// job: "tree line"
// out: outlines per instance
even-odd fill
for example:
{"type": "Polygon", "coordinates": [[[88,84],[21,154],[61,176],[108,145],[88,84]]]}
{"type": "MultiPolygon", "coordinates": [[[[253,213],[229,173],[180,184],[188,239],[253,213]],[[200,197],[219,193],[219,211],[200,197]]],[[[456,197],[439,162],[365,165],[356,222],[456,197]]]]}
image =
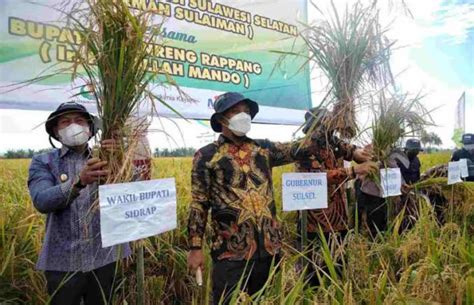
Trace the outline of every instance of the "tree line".
{"type": "MultiPolygon", "coordinates": [[[[0,155],[0,159],[31,159],[34,155],[42,153],[51,151],[53,149],[49,148],[50,149],[41,149],[37,150],[31,149],[22,149],[10,150],[6,151],[3,155],[0,155]]],[[[195,148],[191,148],[187,148],[165,149],[161,149],[156,148],[153,152],[153,157],[189,157],[193,156],[196,150],[195,148]]]]}

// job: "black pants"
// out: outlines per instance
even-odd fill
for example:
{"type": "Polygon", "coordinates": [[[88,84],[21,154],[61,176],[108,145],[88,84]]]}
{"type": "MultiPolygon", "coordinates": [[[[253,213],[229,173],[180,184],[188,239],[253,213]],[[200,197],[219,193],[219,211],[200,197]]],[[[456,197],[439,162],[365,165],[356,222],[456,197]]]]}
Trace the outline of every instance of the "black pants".
{"type": "Polygon", "coordinates": [[[71,272],[49,271],[45,271],[45,275],[47,282],[47,287],[48,293],[52,298],[49,304],[54,305],[79,305],[83,299],[85,305],[97,305],[106,304],[110,301],[112,292],[116,263],[112,263],[89,272],[71,272]]]}
{"type": "Polygon", "coordinates": [[[357,201],[358,225],[360,229],[363,224],[362,221],[362,217],[365,213],[366,217],[366,224],[368,228],[370,234],[372,238],[376,238],[378,231],[383,232],[387,230],[387,216],[388,212],[386,200],[383,198],[378,197],[367,194],[361,191],[360,186],[360,181],[356,180],[355,186],[357,201]]]}
{"type": "Polygon", "coordinates": [[[222,298],[224,300],[222,304],[228,304],[232,297],[233,291],[237,288],[243,290],[251,295],[262,289],[268,279],[272,263],[277,264],[279,259],[275,257],[267,257],[267,258],[245,261],[233,261],[225,260],[213,262],[212,278],[213,284],[213,303],[217,305],[222,298]],[[237,286],[243,275],[241,287],[237,287],[237,286]]]}

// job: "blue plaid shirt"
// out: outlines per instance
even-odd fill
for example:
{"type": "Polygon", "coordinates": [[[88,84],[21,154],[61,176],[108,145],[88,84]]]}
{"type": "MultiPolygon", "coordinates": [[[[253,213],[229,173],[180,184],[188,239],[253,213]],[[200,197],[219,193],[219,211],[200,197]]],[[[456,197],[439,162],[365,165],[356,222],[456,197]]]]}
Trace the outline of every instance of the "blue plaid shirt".
{"type": "Polygon", "coordinates": [[[97,196],[98,188],[97,184],[89,185],[80,191],[72,187],[75,179],[88,159],[88,151],[84,154],[80,154],[63,146],[61,149],[57,149],[50,152],[34,156],[29,169],[28,185],[33,204],[38,211],[47,215],[46,224],[46,232],[42,248],[37,265],[38,270],[61,271],[77,271],[86,272],[96,269],[130,255],[130,249],[128,244],[124,244],[110,247],[102,248],[100,229],[100,213],[98,205],[92,206],[97,196]]]}

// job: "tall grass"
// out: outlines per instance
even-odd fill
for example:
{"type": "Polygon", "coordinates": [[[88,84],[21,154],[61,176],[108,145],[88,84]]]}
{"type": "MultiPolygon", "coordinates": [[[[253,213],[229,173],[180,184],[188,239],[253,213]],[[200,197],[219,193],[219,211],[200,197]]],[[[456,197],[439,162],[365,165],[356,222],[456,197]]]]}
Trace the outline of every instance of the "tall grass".
{"type": "MultiPolygon", "coordinates": [[[[284,236],[284,257],[268,282],[265,290],[255,296],[247,296],[241,292],[236,292],[236,299],[245,304],[268,304],[472,304],[474,295],[474,183],[455,186],[454,193],[460,196],[453,210],[454,216],[451,222],[441,225],[436,221],[431,207],[421,200],[420,207],[420,217],[413,229],[401,235],[397,229],[384,232],[375,240],[351,231],[342,243],[332,251],[325,247],[316,249],[324,264],[336,266],[341,264],[339,273],[318,271],[323,285],[312,288],[307,285],[299,267],[301,255],[296,249],[296,214],[279,212],[278,217],[282,220],[284,236]],[[338,260],[333,253],[339,253],[338,260]]],[[[44,233],[44,217],[34,210],[27,192],[26,181],[29,160],[0,160],[0,303],[11,304],[45,304],[47,299],[44,276],[34,269],[44,233]]],[[[154,178],[175,177],[177,182],[178,202],[178,228],[170,232],[144,240],[145,276],[145,304],[208,304],[211,298],[210,259],[207,257],[203,287],[197,286],[193,277],[188,274],[186,263],[186,240],[185,229],[188,205],[190,201],[190,172],[192,160],[188,158],[178,159],[154,159],[154,178]]],[[[132,258],[125,262],[121,268],[114,304],[136,304],[136,261],[132,258]]],[[[278,210],[281,211],[281,173],[293,170],[292,166],[274,169],[274,181],[278,210]]],[[[447,154],[421,155],[422,163],[428,163],[432,160],[446,160],[447,154]]]]}

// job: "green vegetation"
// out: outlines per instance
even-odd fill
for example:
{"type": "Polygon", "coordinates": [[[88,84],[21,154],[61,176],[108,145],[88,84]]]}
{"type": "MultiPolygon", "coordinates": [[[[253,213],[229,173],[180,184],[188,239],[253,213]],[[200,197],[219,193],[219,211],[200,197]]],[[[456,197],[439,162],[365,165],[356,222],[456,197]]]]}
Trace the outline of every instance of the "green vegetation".
{"type": "MultiPolygon", "coordinates": [[[[474,184],[467,183],[445,188],[448,195],[452,192],[454,201],[448,222],[442,226],[437,223],[430,207],[425,201],[420,202],[421,216],[414,228],[402,235],[396,230],[389,230],[372,242],[362,233],[351,232],[341,244],[331,251],[325,247],[320,248],[319,255],[328,266],[334,266],[338,260],[342,262],[341,273],[321,274],[322,286],[312,289],[307,286],[298,268],[301,256],[295,249],[296,231],[296,213],[281,213],[281,174],[293,170],[292,165],[274,169],[274,184],[280,219],[283,224],[285,255],[279,267],[266,285],[267,289],[261,295],[253,296],[254,301],[259,296],[258,304],[474,304],[474,184]]],[[[44,216],[35,211],[29,198],[26,183],[29,160],[0,160],[0,304],[45,304],[47,298],[43,274],[34,270],[44,232],[44,216]]],[[[190,201],[190,173],[192,160],[188,158],[162,158],[154,160],[154,178],[175,177],[177,182],[179,229],[144,240],[145,262],[145,304],[209,304],[211,285],[209,277],[210,260],[204,274],[204,284],[202,288],[196,285],[193,277],[188,274],[186,264],[186,229],[187,207],[190,201]]],[[[120,286],[114,304],[136,304],[136,262],[133,256],[121,266],[120,286]]],[[[432,165],[447,162],[449,154],[422,154],[421,159],[424,169],[432,165]]],[[[252,298],[238,291],[234,297],[242,304],[252,304],[252,298]]],[[[394,223],[395,229],[400,223],[399,217],[394,223]]]]}

